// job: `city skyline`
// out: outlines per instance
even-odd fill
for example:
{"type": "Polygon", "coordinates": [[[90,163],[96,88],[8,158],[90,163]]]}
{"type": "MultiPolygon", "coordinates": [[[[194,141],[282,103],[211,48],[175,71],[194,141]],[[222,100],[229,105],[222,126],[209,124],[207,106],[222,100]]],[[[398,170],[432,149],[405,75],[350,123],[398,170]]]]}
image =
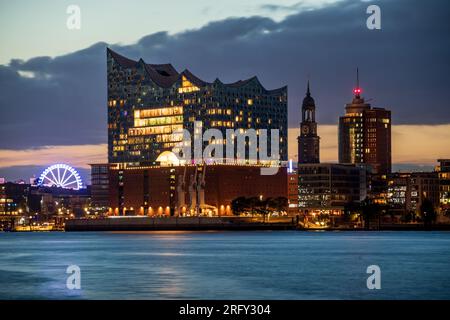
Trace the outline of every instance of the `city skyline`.
{"type": "MultiPolygon", "coordinates": [[[[318,109],[317,113],[318,133],[321,137],[321,160],[325,162],[337,162],[337,122],[345,104],[351,97],[354,84],[354,70],[359,64],[364,97],[375,106],[386,107],[392,111],[393,160],[394,168],[431,168],[437,158],[449,158],[450,115],[447,107],[448,65],[445,59],[450,48],[444,40],[447,26],[441,24],[439,6],[447,7],[446,2],[434,2],[429,5],[400,1],[392,2],[374,1],[383,8],[383,28],[376,34],[365,28],[365,2],[352,3],[348,1],[324,2],[307,10],[300,6],[265,5],[266,14],[251,9],[246,16],[234,17],[208,15],[210,20],[192,28],[188,20],[184,21],[187,30],[169,30],[162,23],[159,30],[167,29],[169,34],[152,29],[135,44],[113,44],[112,48],[132,58],[140,58],[157,63],[173,62],[177,70],[187,67],[206,80],[211,81],[218,75],[226,82],[257,75],[267,87],[272,88],[288,84],[289,110],[289,158],[295,158],[301,100],[304,94],[304,86],[309,73],[318,109]],[[227,43],[219,57],[208,43],[227,43]],[[337,53],[349,45],[354,46],[353,54],[347,58],[337,53]],[[395,12],[403,11],[404,21],[397,24],[395,12]],[[389,43],[395,40],[403,44],[393,49],[389,47],[389,43]],[[267,52],[254,51],[263,41],[267,52]],[[417,10],[423,11],[420,19],[413,14],[417,10]],[[333,28],[340,31],[334,41],[333,28]],[[306,22],[309,27],[305,33],[301,31],[306,22]],[[191,50],[192,46],[199,46],[203,50],[191,50]],[[423,58],[432,54],[433,60],[423,58]],[[405,51],[407,56],[399,62],[405,51]],[[426,38],[422,33],[427,30],[426,38]]],[[[107,45],[100,36],[90,47],[80,40],[78,50],[68,49],[63,54],[47,52],[53,58],[18,55],[3,56],[0,77],[6,91],[0,105],[1,114],[0,175],[12,180],[19,178],[27,179],[31,175],[40,173],[33,165],[43,167],[56,162],[67,162],[76,167],[87,168],[89,163],[100,162],[103,158],[107,139],[104,106],[106,102],[104,51],[107,45]],[[19,155],[31,155],[26,159],[17,160],[19,155]],[[15,57],[30,59],[23,61],[15,57]]],[[[66,13],[61,12],[61,21],[65,23],[66,13]]],[[[132,39],[125,39],[120,43],[131,43],[132,39]]],[[[49,15],[59,14],[49,9],[49,15]]],[[[22,52],[33,53],[23,48],[22,52]]]]}
{"type": "MultiPolygon", "coordinates": [[[[35,309],[45,302],[51,309],[60,301],[115,300],[115,307],[101,306],[103,311],[120,309],[129,315],[137,308],[117,305],[122,300],[141,300],[145,309],[172,318],[246,318],[259,316],[276,319],[323,306],[321,300],[345,300],[348,314],[348,302],[395,300],[450,300],[450,84],[449,0],[288,0],[170,1],[116,0],[17,0],[0,4],[0,253],[0,302],[13,310],[21,300],[35,309]]],[[[337,315],[335,303],[326,309],[337,315]]],[[[401,304],[398,310],[418,309],[401,304]]]]}

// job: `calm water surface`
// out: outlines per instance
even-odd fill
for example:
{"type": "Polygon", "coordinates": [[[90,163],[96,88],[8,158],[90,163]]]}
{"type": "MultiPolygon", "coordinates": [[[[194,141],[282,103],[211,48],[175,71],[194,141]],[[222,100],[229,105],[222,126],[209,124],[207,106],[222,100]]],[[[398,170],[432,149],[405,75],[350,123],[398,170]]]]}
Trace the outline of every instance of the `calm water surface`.
{"type": "Polygon", "coordinates": [[[0,299],[384,299],[450,299],[450,232],[314,232],[276,231],[270,232],[170,232],[112,233],[0,233],[0,299]],[[382,290],[368,290],[366,286],[366,267],[374,264],[380,266],[382,290]],[[81,268],[81,290],[67,290],[66,285],[66,267],[74,264],[81,268]]]}

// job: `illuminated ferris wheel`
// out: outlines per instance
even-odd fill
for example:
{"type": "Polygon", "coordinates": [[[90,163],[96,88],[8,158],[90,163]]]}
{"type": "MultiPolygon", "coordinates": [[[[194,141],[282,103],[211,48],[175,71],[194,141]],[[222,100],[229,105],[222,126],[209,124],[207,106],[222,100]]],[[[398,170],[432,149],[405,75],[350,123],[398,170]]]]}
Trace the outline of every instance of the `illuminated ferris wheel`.
{"type": "Polygon", "coordinates": [[[37,184],[43,186],[53,186],[70,189],[79,190],[82,186],[82,182],[81,178],[79,174],[75,169],[70,166],[66,164],[55,164],[50,166],[44,170],[38,179],[37,184]]]}

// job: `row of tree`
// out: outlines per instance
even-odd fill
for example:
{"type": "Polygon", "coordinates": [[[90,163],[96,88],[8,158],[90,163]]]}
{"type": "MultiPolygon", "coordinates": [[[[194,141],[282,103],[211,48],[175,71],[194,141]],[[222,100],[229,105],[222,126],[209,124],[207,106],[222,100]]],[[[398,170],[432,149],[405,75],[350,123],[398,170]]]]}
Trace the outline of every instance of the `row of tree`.
{"type": "MultiPolygon", "coordinates": [[[[345,214],[347,217],[352,214],[359,214],[362,218],[364,222],[365,228],[369,229],[371,221],[378,219],[378,222],[383,215],[390,214],[389,206],[376,203],[371,199],[367,198],[365,200],[359,203],[351,203],[347,204],[344,210],[345,214]]],[[[431,200],[425,198],[422,202],[420,208],[420,218],[425,225],[429,225],[435,222],[437,218],[437,213],[431,200]]]]}
{"type": "Polygon", "coordinates": [[[237,215],[246,214],[260,214],[264,216],[274,212],[280,212],[287,211],[288,205],[288,199],[284,197],[269,198],[263,199],[259,197],[238,197],[231,202],[231,207],[233,214],[237,215]]]}

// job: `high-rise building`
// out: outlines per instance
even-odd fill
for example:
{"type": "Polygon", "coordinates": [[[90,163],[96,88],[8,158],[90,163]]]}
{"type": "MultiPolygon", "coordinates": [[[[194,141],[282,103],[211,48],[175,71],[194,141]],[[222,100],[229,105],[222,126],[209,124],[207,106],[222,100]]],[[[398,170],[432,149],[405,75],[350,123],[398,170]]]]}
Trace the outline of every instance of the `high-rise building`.
{"type": "Polygon", "coordinates": [[[303,100],[302,107],[302,121],[300,125],[300,135],[298,138],[298,163],[320,163],[319,148],[320,137],[317,134],[317,124],[315,120],[315,102],[310,92],[310,86],[308,80],[306,96],[303,100]]]}
{"type": "Polygon", "coordinates": [[[342,163],[361,164],[361,163],[369,165],[374,173],[379,173],[383,174],[391,172],[391,112],[383,108],[372,107],[361,96],[362,91],[359,85],[359,75],[357,70],[357,84],[354,90],[354,97],[351,103],[345,105],[346,115],[339,118],[339,162],[342,163]]]}
{"type": "MultiPolygon", "coordinates": [[[[279,129],[279,142],[280,160],[287,161],[287,86],[272,90],[266,90],[256,77],[226,85],[217,79],[212,82],[203,81],[186,69],[179,74],[171,64],[147,64],[142,59],[135,61],[122,56],[107,48],[108,132],[108,163],[120,163],[152,165],[162,152],[170,150],[183,139],[182,134],[172,134],[182,129],[187,129],[193,137],[195,121],[201,121],[204,129],[219,129],[225,138],[225,129],[239,130],[254,129],[258,135],[260,129],[267,129],[270,138],[270,129],[279,129]]],[[[267,143],[268,154],[271,153],[270,143],[267,143]]]]}

